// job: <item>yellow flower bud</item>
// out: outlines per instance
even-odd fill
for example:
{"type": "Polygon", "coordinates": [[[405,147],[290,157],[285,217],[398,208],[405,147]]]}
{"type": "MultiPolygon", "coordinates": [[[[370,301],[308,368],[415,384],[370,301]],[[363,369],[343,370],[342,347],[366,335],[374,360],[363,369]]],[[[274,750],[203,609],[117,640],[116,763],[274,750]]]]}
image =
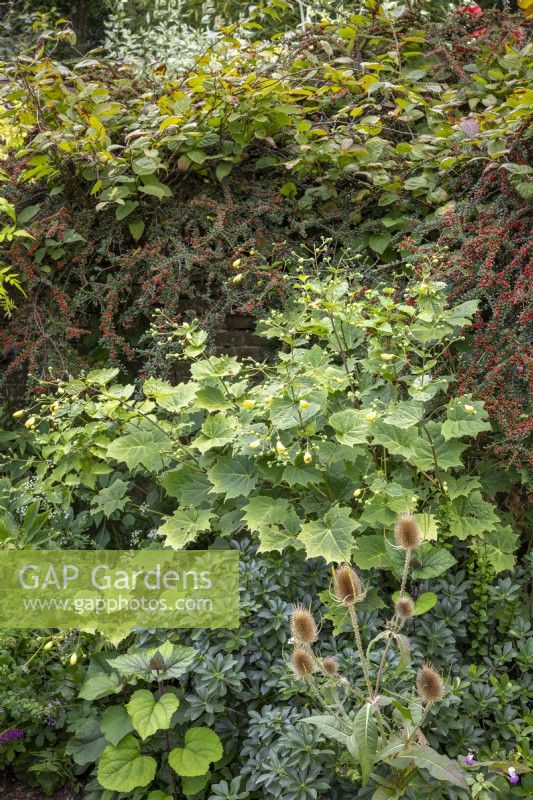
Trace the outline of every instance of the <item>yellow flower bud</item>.
{"type": "Polygon", "coordinates": [[[281,440],[278,439],[276,445],[276,449],[278,453],[282,453],[286,452],[286,448],[281,441],[281,440]]]}
{"type": "Polygon", "coordinates": [[[249,446],[252,449],[257,449],[261,446],[261,442],[259,439],[255,439],[257,440],[252,441],[249,446]]]}
{"type": "Polygon", "coordinates": [[[247,399],[242,402],[242,407],[246,409],[250,409],[254,408],[256,402],[250,399],[247,399]]]}
{"type": "Polygon", "coordinates": [[[308,409],[310,405],[308,401],[304,399],[303,399],[299,401],[299,405],[301,409],[308,409]]]}
{"type": "Polygon", "coordinates": [[[43,650],[47,651],[51,650],[54,644],[54,640],[50,640],[43,646],[43,650]]]}
{"type": "Polygon", "coordinates": [[[359,488],[355,490],[354,489],[353,496],[356,498],[360,497],[362,493],[362,489],[360,488],[359,488]]]}
{"type": "Polygon", "coordinates": [[[23,416],[25,412],[25,410],[24,409],[20,409],[12,414],[12,417],[16,419],[17,419],[23,416]]]}
{"type": "Polygon", "coordinates": [[[303,459],[304,463],[309,464],[312,462],[312,454],[308,451],[307,450],[304,454],[303,459]]]}
{"type": "Polygon", "coordinates": [[[475,409],[473,406],[465,404],[464,406],[464,410],[468,413],[470,414],[475,413],[475,409]]]}
{"type": "Polygon", "coordinates": [[[36,418],[33,416],[32,415],[25,423],[25,427],[29,429],[35,427],[36,423],[36,418]]]}
{"type": "Polygon", "coordinates": [[[366,414],[365,415],[365,420],[370,423],[374,421],[378,417],[378,413],[375,411],[371,411],[366,414]]]}
{"type": "Polygon", "coordinates": [[[243,273],[238,273],[238,274],[231,278],[230,281],[233,284],[237,284],[241,282],[244,276],[243,273]]]}
{"type": "Polygon", "coordinates": [[[75,666],[77,664],[78,658],[77,653],[75,652],[70,656],[69,663],[71,666],[75,666]]]}
{"type": "Polygon", "coordinates": [[[241,264],[241,260],[242,259],[238,258],[237,259],[233,261],[232,266],[234,268],[238,268],[241,264]]]}
{"type": "Polygon", "coordinates": [[[394,359],[394,355],[389,353],[381,353],[380,357],[382,361],[390,362],[391,361],[394,359]]]}

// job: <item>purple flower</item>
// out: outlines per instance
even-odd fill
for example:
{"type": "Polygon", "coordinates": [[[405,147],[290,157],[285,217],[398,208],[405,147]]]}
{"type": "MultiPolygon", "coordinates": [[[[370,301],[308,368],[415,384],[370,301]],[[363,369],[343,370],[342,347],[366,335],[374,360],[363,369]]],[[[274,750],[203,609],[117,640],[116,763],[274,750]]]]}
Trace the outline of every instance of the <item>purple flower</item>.
{"type": "Polygon", "coordinates": [[[519,783],[520,778],[519,777],[516,773],[516,771],[514,767],[509,767],[507,771],[508,777],[510,784],[515,784],[519,783]]]}
{"type": "Polygon", "coordinates": [[[24,736],[24,732],[17,728],[11,728],[0,735],[0,744],[5,744],[10,742],[21,738],[24,736]]]}
{"type": "Polygon", "coordinates": [[[473,765],[475,760],[473,752],[469,752],[467,756],[462,759],[464,764],[468,766],[469,766],[473,765]]]}

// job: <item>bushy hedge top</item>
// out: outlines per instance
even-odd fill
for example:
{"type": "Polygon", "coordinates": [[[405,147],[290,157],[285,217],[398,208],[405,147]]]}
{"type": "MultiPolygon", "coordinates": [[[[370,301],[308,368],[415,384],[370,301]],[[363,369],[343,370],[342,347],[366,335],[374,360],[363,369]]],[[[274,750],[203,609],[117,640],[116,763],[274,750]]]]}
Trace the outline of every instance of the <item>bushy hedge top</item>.
{"type": "MultiPolygon", "coordinates": [[[[517,397],[499,422],[523,461],[523,430],[506,430],[506,419],[520,420],[529,355],[524,348],[528,300],[522,276],[528,260],[526,201],[532,194],[527,149],[533,97],[524,17],[482,10],[473,3],[434,25],[413,14],[391,17],[381,7],[266,40],[245,41],[238,26],[224,27],[220,41],[180,78],[166,78],[164,65],[140,79],[128,68],[90,57],[74,62],[68,46],[74,39],[69,26],[43,31],[34,50],[4,65],[2,129],[6,141],[5,190],[17,213],[13,224],[30,232],[34,240],[6,237],[6,261],[20,275],[26,295],[0,339],[12,369],[22,365],[40,375],[45,365],[61,371],[86,359],[93,366],[111,359],[125,366],[136,355],[152,309],[160,305],[175,315],[182,299],[200,296],[213,323],[235,308],[246,313],[276,302],[282,292],[279,274],[296,241],[326,234],[361,253],[368,281],[385,272],[402,272],[445,239],[451,254],[438,264],[459,286],[459,296],[481,297],[481,340],[472,365],[465,366],[466,389],[488,386],[485,396],[497,416],[502,378],[517,397]],[[487,235],[487,216],[493,221],[491,238],[470,247],[469,264],[464,265],[464,244],[487,235]],[[477,372],[487,342],[493,358],[477,372]],[[500,359],[494,343],[510,330],[500,359]],[[473,280],[458,277],[457,253],[462,267],[473,280]],[[501,234],[512,217],[513,237],[501,234]],[[499,250],[486,264],[477,258],[499,250]]],[[[283,3],[272,3],[268,11],[281,14],[283,3]]]]}

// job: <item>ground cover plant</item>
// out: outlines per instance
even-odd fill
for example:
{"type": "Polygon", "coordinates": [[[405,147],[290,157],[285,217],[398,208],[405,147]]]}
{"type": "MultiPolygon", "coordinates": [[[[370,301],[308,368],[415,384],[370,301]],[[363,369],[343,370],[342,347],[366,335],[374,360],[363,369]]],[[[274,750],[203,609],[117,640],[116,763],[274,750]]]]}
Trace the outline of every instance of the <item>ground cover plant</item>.
{"type": "Polygon", "coordinates": [[[530,480],[531,166],[531,3],[329,2],[244,4],[110,0],[89,9],[81,0],[72,9],[27,3],[22,22],[0,9],[0,214],[0,339],[3,363],[0,445],[0,550],[223,549],[240,553],[240,627],[214,630],[138,630],[110,637],[93,630],[0,631],[0,769],[8,781],[54,796],[63,786],[85,800],[327,800],[450,800],[524,798],[532,796],[531,709],[533,662],[530,480]]]}

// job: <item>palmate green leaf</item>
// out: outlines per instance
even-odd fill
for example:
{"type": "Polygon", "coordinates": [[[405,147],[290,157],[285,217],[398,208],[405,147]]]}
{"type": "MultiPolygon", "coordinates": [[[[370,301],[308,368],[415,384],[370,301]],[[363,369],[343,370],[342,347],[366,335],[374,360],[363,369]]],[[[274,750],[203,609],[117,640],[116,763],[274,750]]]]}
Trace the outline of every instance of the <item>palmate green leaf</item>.
{"type": "Polygon", "coordinates": [[[334,430],[338,441],[342,444],[349,446],[366,443],[368,437],[371,430],[370,423],[364,418],[368,412],[352,409],[348,409],[332,414],[329,419],[329,423],[334,430]]]}
{"type": "Polygon", "coordinates": [[[289,547],[299,550],[303,549],[303,544],[296,535],[282,527],[275,525],[268,525],[261,528],[258,533],[259,539],[259,543],[258,552],[270,552],[274,551],[281,552],[289,547]]]}
{"type": "Polygon", "coordinates": [[[383,535],[366,535],[357,537],[356,542],[356,549],[353,556],[353,562],[359,569],[390,568],[390,559],[385,544],[385,539],[383,535]]]}
{"type": "Polygon", "coordinates": [[[127,492],[130,484],[119,479],[116,479],[111,485],[100,490],[91,503],[91,507],[94,513],[103,513],[105,517],[109,518],[114,512],[123,510],[128,501],[127,492]]]}
{"type": "Polygon", "coordinates": [[[437,540],[438,534],[437,522],[436,518],[433,514],[425,513],[417,513],[413,515],[418,525],[424,541],[432,541],[437,540]]]}
{"type": "Polygon", "coordinates": [[[464,773],[456,763],[445,756],[440,754],[427,745],[413,744],[400,753],[401,756],[413,761],[417,767],[427,770],[431,776],[440,781],[445,781],[462,789],[468,792],[468,785],[464,773]]]}
{"type": "Polygon", "coordinates": [[[100,729],[106,740],[110,743],[115,746],[129,733],[133,730],[131,721],[123,705],[115,705],[109,706],[102,712],[100,723],[100,729]]]}
{"type": "Polygon", "coordinates": [[[211,485],[205,473],[199,471],[196,464],[187,465],[185,464],[175,469],[170,470],[163,475],[161,479],[161,483],[169,496],[177,498],[182,505],[187,506],[199,506],[206,501],[211,485]]]}
{"type": "Polygon", "coordinates": [[[480,432],[490,430],[492,425],[487,421],[488,416],[483,403],[479,401],[472,400],[470,395],[465,395],[461,397],[452,399],[448,405],[447,412],[447,419],[442,423],[441,430],[441,434],[445,440],[456,439],[467,436],[476,437],[480,432]]]}
{"type": "Polygon", "coordinates": [[[444,316],[446,323],[455,328],[463,328],[471,323],[473,317],[476,312],[479,305],[479,300],[468,300],[446,311],[444,316]]]}
{"type": "Polygon", "coordinates": [[[461,455],[468,446],[464,443],[454,440],[446,442],[440,434],[438,423],[429,423],[425,427],[432,437],[431,443],[425,435],[417,438],[413,445],[410,453],[406,456],[413,465],[425,471],[431,471],[435,469],[435,457],[439,468],[445,470],[457,467],[463,467],[461,455]]]}
{"type": "Polygon", "coordinates": [[[507,570],[512,570],[515,565],[515,552],[518,546],[519,540],[518,534],[514,533],[510,525],[497,530],[486,533],[483,538],[483,542],[485,550],[485,556],[493,568],[496,573],[507,570]]]}
{"type": "Polygon", "coordinates": [[[281,553],[286,548],[290,546],[301,550],[303,546],[297,537],[300,526],[300,521],[296,513],[287,500],[279,498],[271,498],[265,495],[259,495],[252,498],[244,510],[244,519],[251,532],[258,533],[260,544],[258,551],[263,552],[277,551],[281,553]]]}
{"type": "Polygon", "coordinates": [[[125,707],[133,726],[143,741],[159,730],[169,730],[172,717],[179,705],[179,700],[173,693],[165,693],[157,699],[147,688],[135,691],[129,702],[125,707]]]}
{"type": "Polygon", "coordinates": [[[419,547],[415,552],[414,560],[417,565],[413,564],[412,571],[412,576],[414,580],[422,580],[437,577],[447,572],[456,562],[454,556],[447,550],[443,548],[438,548],[428,543],[419,547]]]}
{"type": "Polygon", "coordinates": [[[211,449],[223,446],[232,442],[235,437],[235,424],[233,419],[219,413],[208,415],[202,426],[199,434],[192,442],[193,446],[203,454],[211,449]]]}
{"type": "Polygon", "coordinates": [[[247,497],[255,486],[257,482],[257,476],[255,472],[255,466],[253,461],[245,457],[233,458],[230,456],[223,456],[218,458],[214,466],[209,469],[207,473],[209,479],[212,485],[212,491],[220,494],[224,494],[226,499],[231,499],[242,496],[247,497]]]}
{"type": "Polygon", "coordinates": [[[384,416],[383,421],[385,424],[400,428],[405,430],[418,424],[422,418],[424,413],[424,406],[420,403],[413,401],[404,401],[397,404],[384,416]]]}
{"type": "Polygon", "coordinates": [[[195,541],[199,533],[210,529],[210,521],[216,515],[211,511],[198,509],[194,507],[177,509],[172,516],[168,518],[158,530],[158,535],[165,536],[165,545],[177,550],[181,549],[190,542],[195,541]]]}
{"type": "Polygon", "coordinates": [[[350,562],[355,543],[353,531],[360,526],[350,515],[350,508],[340,507],[337,503],[327,511],[321,520],[302,524],[299,538],[305,546],[308,558],[321,557],[329,563],[333,562],[337,563],[350,562]]]}
{"type": "Polygon", "coordinates": [[[249,502],[244,508],[244,518],[249,529],[253,532],[259,531],[262,527],[274,524],[284,524],[288,516],[294,512],[288,500],[280,498],[273,498],[267,495],[258,495],[251,498],[249,502]]]}
{"type": "Polygon", "coordinates": [[[218,411],[224,411],[232,408],[233,404],[231,400],[226,398],[225,396],[219,388],[210,386],[207,386],[200,389],[196,395],[196,405],[200,408],[213,412],[218,411]]]}
{"type": "Polygon", "coordinates": [[[106,369],[91,370],[86,376],[86,381],[91,384],[95,384],[100,386],[104,386],[116,378],[119,373],[119,368],[108,368],[106,369]]]}
{"type": "Polygon", "coordinates": [[[198,385],[192,382],[179,384],[174,386],[163,380],[151,377],[146,380],[143,385],[143,391],[147,398],[154,399],[159,407],[173,413],[178,413],[189,406],[195,398],[198,385]]]}
{"type": "Polygon", "coordinates": [[[169,451],[171,444],[168,436],[154,425],[147,424],[143,427],[130,423],[127,428],[127,433],[111,442],[107,448],[107,456],[119,462],[125,462],[131,471],[143,465],[149,472],[157,472],[163,467],[165,458],[164,454],[169,451]]]}
{"type": "Polygon", "coordinates": [[[499,519],[492,505],[484,500],[480,491],[474,491],[467,497],[460,497],[452,501],[449,517],[450,534],[463,540],[471,536],[480,536],[487,532],[495,529],[499,523],[499,519]]]}
{"type": "Polygon", "coordinates": [[[376,723],[373,716],[373,708],[370,703],[366,703],[357,713],[354,719],[353,728],[353,736],[357,746],[359,757],[359,762],[361,770],[362,784],[366,785],[372,773],[377,751],[378,739],[378,731],[376,723]]]}
{"type": "Polygon", "coordinates": [[[207,727],[196,727],[188,730],[185,735],[184,748],[174,748],[169,755],[168,760],[171,767],[178,775],[188,777],[201,776],[208,770],[210,763],[219,761],[223,754],[223,748],[220,739],[216,733],[207,727]]]}
{"type": "Polygon", "coordinates": [[[447,496],[452,500],[462,496],[466,497],[471,494],[474,490],[481,488],[480,478],[476,476],[464,475],[457,478],[448,475],[446,479],[447,489],[447,496]]]}
{"type": "Polygon", "coordinates": [[[303,487],[322,482],[322,474],[317,471],[314,465],[306,465],[301,458],[297,458],[296,463],[287,465],[283,470],[281,479],[290,486],[299,486],[303,487]]]}
{"type": "Polygon", "coordinates": [[[141,755],[138,741],[131,735],[126,735],[117,746],[109,745],[103,752],[98,765],[97,779],[101,786],[112,791],[123,792],[130,792],[139,787],[146,787],[154,779],[158,763],[150,756],[141,755]]]}

